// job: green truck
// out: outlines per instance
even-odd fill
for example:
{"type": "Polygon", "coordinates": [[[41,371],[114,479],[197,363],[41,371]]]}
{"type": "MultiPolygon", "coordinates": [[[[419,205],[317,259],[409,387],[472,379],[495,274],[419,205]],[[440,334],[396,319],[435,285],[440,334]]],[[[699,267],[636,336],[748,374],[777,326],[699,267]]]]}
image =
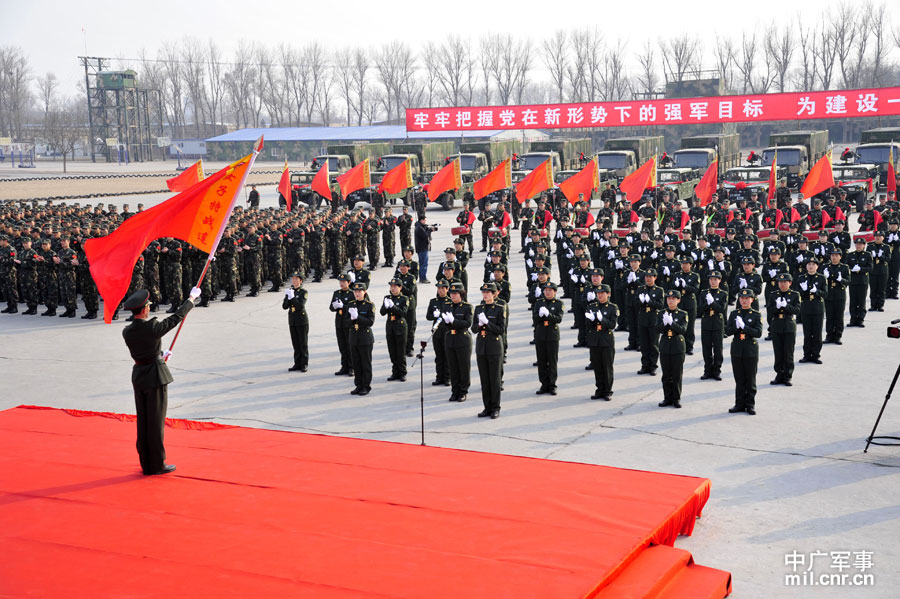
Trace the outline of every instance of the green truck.
{"type": "Polygon", "coordinates": [[[887,166],[893,150],[893,161],[895,173],[898,173],[898,164],[900,160],[900,128],[893,128],[886,127],[862,131],[860,143],[855,150],[857,163],[877,166],[878,173],[877,191],[886,191],[887,183],[887,166]]]}
{"type": "Polygon", "coordinates": [[[512,182],[517,183],[523,179],[533,170],[548,160],[551,161],[553,173],[557,173],[561,171],[576,171],[583,167],[584,163],[591,158],[591,141],[588,137],[579,139],[563,139],[536,141],[531,143],[528,151],[517,156],[518,160],[513,162],[512,182]]]}
{"type": "Polygon", "coordinates": [[[769,134],[769,146],[762,151],[762,166],[771,165],[776,152],[778,153],[777,163],[779,167],[786,167],[787,173],[788,188],[799,189],[813,165],[825,154],[828,148],[828,130],[803,130],[769,134]]]}
{"type": "Polygon", "coordinates": [[[685,200],[688,206],[692,205],[694,189],[705,171],[701,171],[699,168],[679,167],[672,168],[659,168],[657,171],[657,188],[669,192],[671,201],[685,200]]]}
{"type": "Polygon", "coordinates": [[[630,137],[607,139],[604,144],[604,149],[596,154],[600,171],[609,171],[620,183],[625,177],[633,172],[653,156],[664,152],[664,136],[644,136],[642,137],[630,137]]]}
{"type": "Polygon", "coordinates": [[[741,159],[740,144],[740,133],[724,133],[720,134],[690,136],[682,138],[680,144],[681,148],[673,153],[672,158],[675,167],[697,169],[704,173],[713,160],[718,156],[718,174],[720,178],[728,169],[739,167],[741,159]]]}
{"type": "MultiPolygon", "coordinates": [[[[771,165],[767,166],[745,167],[737,167],[727,170],[723,177],[722,185],[727,193],[729,202],[733,204],[742,199],[746,200],[750,198],[750,192],[755,191],[759,194],[758,198],[761,202],[767,197],[771,165]]],[[[779,165],[776,175],[775,187],[779,187],[788,177],[787,168],[779,165]]]]}
{"type": "Polygon", "coordinates": [[[879,177],[879,169],[876,164],[868,163],[833,163],[833,174],[836,185],[847,192],[847,198],[860,212],[864,210],[865,200],[870,199],[875,199],[879,177]]]}
{"type": "MultiPolygon", "coordinates": [[[[445,162],[447,157],[455,152],[455,142],[404,142],[393,144],[390,153],[382,155],[372,164],[371,181],[373,186],[377,186],[388,171],[409,160],[414,185],[419,185],[423,183],[426,172],[436,172],[445,162]]],[[[402,198],[405,205],[412,206],[412,195],[408,190],[398,194],[385,194],[385,200],[393,204],[397,198],[402,198]]]]}
{"type": "MultiPolygon", "coordinates": [[[[472,192],[474,182],[483,177],[504,160],[522,151],[522,143],[518,140],[503,140],[495,141],[460,142],[459,153],[448,156],[447,161],[459,157],[463,188],[455,192],[449,192],[445,194],[438,200],[445,210],[451,210],[456,197],[472,192]]],[[[430,177],[435,173],[427,173],[425,179],[430,181],[430,177]]]]}

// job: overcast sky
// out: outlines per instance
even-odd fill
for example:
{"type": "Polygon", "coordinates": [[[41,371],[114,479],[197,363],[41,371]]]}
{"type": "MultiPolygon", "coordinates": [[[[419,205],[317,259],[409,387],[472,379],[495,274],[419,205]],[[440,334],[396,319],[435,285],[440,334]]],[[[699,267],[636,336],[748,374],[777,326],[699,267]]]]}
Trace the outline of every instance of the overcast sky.
{"type": "MultiPolygon", "coordinates": [[[[154,55],[161,42],[192,36],[205,40],[213,35],[227,55],[241,37],[273,46],[282,41],[300,45],[314,39],[333,47],[350,44],[373,46],[387,40],[404,39],[415,47],[450,33],[477,38],[490,32],[511,32],[538,41],[556,29],[597,25],[606,32],[608,39],[627,39],[629,54],[637,52],[647,38],[665,37],[693,30],[708,47],[713,45],[717,31],[740,38],[740,31],[766,27],[776,19],[817,18],[824,9],[838,6],[839,2],[831,0],[749,0],[727,3],[692,0],[610,2],[606,1],[494,2],[464,0],[400,1],[302,1],[270,0],[199,2],[159,0],[152,2],[128,2],[105,0],[4,0],[0,16],[0,43],[23,47],[37,76],[52,70],[60,77],[64,92],[72,90],[83,74],[77,56],[85,54],[106,57],[136,57],[143,47],[154,55]]],[[[535,79],[544,79],[545,73],[535,73],[535,79]]],[[[544,69],[539,60],[534,66],[544,69]]]]}

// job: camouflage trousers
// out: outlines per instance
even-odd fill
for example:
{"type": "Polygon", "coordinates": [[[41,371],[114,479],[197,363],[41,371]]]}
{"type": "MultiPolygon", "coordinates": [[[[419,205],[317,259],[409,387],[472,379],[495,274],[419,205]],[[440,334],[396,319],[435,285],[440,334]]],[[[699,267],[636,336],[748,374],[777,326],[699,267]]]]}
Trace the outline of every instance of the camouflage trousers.
{"type": "Polygon", "coordinates": [[[40,302],[40,297],[37,273],[35,269],[23,269],[20,273],[20,282],[23,298],[29,308],[36,308],[40,302]]]}
{"type": "Polygon", "coordinates": [[[0,274],[0,291],[2,291],[3,297],[7,304],[7,307],[11,309],[17,307],[18,299],[18,292],[17,271],[14,267],[0,274]]]}
{"type": "Polygon", "coordinates": [[[80,285],[82,298],[85,308],[88,312],[99,312],[99,298],[96,285],[90,273],[89,268],[85,267],[81,267],[79,274],[80,285]]]}
{"type": "Polygon", "coordinates": [[[67,311],[76,309],[76,304],[77,298],[76,291],[77,287],[76,282],[76,274],[74,269],[69,270],[65,270],[59,273],[59,281],[60,303],[65,307],[67,311]]]}
{"type": "Polygon", "coordinates": [[[44,304],[48,309],[53,310],[58,306],[59,301],[58,279],[55,272],[38,273],[38,283],[40,302],[44,304]]]}
{"type": "Polygon", "coordinates": [[[179,306],[183,301],[182,284],[183,273],[181,262],[173,262],[166,265],[164,269],[163,282],[165,289],[166,298],[171,305],[179,306]]]}

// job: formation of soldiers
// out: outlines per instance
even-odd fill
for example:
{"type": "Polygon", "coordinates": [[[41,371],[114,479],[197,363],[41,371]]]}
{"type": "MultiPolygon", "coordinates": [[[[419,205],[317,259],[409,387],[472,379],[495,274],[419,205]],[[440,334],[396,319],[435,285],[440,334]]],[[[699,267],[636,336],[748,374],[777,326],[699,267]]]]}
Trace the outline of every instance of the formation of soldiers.
{"type": "MultiPolygon", "coordinates": [[[[315,282],[341,275],[354,255],[366,255],[370,270],[395,265],[398,237],[402,248],[410,248],[413,219],[405,206],[395,215],[390,207],[379,210],[312,209],[301,207],[294,211],[236,207],[201,286],[203,292],[199,306],[204,307],[221,296],[222,301],[232,301],[244,289],[249,297],[257,296],[267,285],[270,292],[278,292],[290,274],[298,271],[315,282]]],[[[18,202],[0,205],[0,300],[8,304],[2,313],[19,313],[19,304],[25,304],[24,315],[35,315],[43,305],[43,316],[75,317],[79,297],[86,312],[80,318],[96,319],[101,304],[83,247],[87,239],[108,235],[134,214],[126,203],[120,212],[116,205],[44,204],[18,202]]],[[[182,241],[166,237],[151,242],[135,264],[127,296],[140,288],[150,291],[151,311],[155,312],[167,304],[173,312],[199,279],[209,255],[182,241]]]]}

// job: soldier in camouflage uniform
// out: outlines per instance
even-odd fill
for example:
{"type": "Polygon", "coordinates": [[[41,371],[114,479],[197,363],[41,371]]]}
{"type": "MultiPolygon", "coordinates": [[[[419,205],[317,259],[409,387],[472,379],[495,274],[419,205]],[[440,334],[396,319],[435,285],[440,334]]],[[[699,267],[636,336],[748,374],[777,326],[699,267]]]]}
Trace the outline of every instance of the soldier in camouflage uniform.
{"type": "Polygon", "coordinates": [[[263,247],[263,237],[258,233],[255,225],[250,224],[243,238],[242,254],[245,268],[246,280],[250,287],[250,291],[247,297],[257,297],[261,284],[261,262],[263,247]]]}
{"type": "Polygon", "coordinates": [[[309,266],[315,273],[313,282],[321,282],[325,269],[326,259],[325,242],[325,228],[319,216],[314,216],[310,224],[307,238],[309,253],[309,266]]]}
{"type": "Polygon", "coordinates": [[[163,262],[163,284],[166,290],[167,300],[171,305],[167,313],[174,313],[182,303],[182,261],[183,249],[182,244],[179,240],[168,238],[162,243],[161,255],[163,262]]]}
{"type": "Polygon", "coordinates": [[[369,261],[368,269],[372,271],[376,270],[378,266],[378,262],[380,258],[379,237],[379,233],[381,224],[376,215],[375,210],[372,210],[363,224],[363,228],[365,235],[369,261]]]}
{"type": "Polygon", "coordinates": [[[9,244],[9,238],[5,235],[0,235],[0,291],[7,304],[7,308],[1,311],[3,313],[17,313],[18,309],[17,305],[19,296],[18,292],[17,273],[17,268],[19,261],[17,257],[18,253],[15,247],[9,244]]]}
{"type": "Polygon", "coordinates": [[[393,267],[395,252],[395,234],[397,219],[392,215],[392,210],[389,206],[385,210],[381,225],[382,244],[385,256],[385,260],[384,267],[393,267]]]}
{"type": "Polygon", "coordinates": [[[236,280],[235,257],[237,250],[237,243],[233,236],[230,228],[226,228],[218,246],[216,263],[217,273],[220,277],[218,282],[225,293],[225,298],[221,301],[226,301],[233,302],[236,291],[236,280]]]}
{"type": "MultiPolygon", "coordinates": [[[[87,312],[80,318],[85,319],[96,319],[99,309],[99,297],[96,285],[90,272],[90,268],[86,254],[84,250],[83,242],[80,246],[77,257],[79,263],[77,268],[78,272],[78,281],[84,305],[87,312]]],[[[158,269],[157,271],[157,294],[158,292],[158,269]]]]}
{"type": "Polygon", "coordinates": [[[283,281],[282,272],[283,268],[282,263],[282,235],[278,228],[278,224],[275,222],[269,232],[264,235],[269,275],[273,286],[267,291],[272,292],[278,292],[283,281]]]}
{"type": "Polygon", "coordinates": [[[39,255],[37,251],[32,248],[32,239],[26,236],[22,241],[22,248],[19,254],[19,263],[20,267],[19,278],[22,291],[22,296],[28,308],[29,309],[22,314],[27,315],[33,315],[37,314],[37,307],[40,302],[37,268],[39,255]]]}
{"type": "Polygon", "coordinates": [[[69,246],[70,242],[69,237],[65,236],[60,238],[60,249],[56,261],[58,268],[58,273],[60,297],[60,303],[65,306],[65,312],[59,316],[71,318],[76,316],[77,303],[76,286],[76,269],[78,265],[77,252],[69,246]]]}
{"type": "Polygon", "coordinates": [[[55,316],[57,307],[59,302],[58,295],[58,289],[57,264],[58,258],[56,252],[51,249],[52,243],[50,239],[43,239],[41,243],[41,250],[38,251],[37,266],[38,284],[40,301],[47,307],[45,312],[41,313],[42,316],[55,316]]]}

